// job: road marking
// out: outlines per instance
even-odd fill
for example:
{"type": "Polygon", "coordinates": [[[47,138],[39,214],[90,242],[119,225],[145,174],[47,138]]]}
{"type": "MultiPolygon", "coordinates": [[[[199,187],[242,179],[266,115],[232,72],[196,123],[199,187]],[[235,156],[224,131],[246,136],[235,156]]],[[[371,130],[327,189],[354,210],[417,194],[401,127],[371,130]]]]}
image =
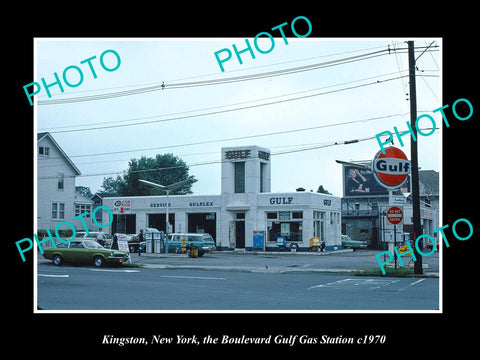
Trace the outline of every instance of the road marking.
{"type": "Polygon", "coordinates": [[[121,270],[101,269],[89,269],[90,271],[105,272],[122,272],[133,273],[140,272],[140,270],[129,270],[125,269],[121,270]]]}
{"type": "Polygon", "coordinates": [[[397,290],[398,292],[403,291],[410,288],[411,287],[425,280],[424,278],[422,279],[420,279],[414,282],[409,284],[408,286],[403,286],[405,287],[400,288],[397,290]]]}
{"type": "Polygon", "coordinates": [[[195,279],[214,280],[226,280],[226,278],[210,277],[205,277],[187,276],[181,276],[167,275],[163,275],[159,277],[167,278],[171,278],[190,279],[195,279]]]}
{"type": "Polygon", "coordinates": [[[401,280],[377,279],[366,279],[358,278],[354,279],[350,278],[339,280],[323,284],[316,285],[306,288],[309,289],[327,287],[341,288],[352,287],[368,286],[368,290],[372,290],[392,284],[393,284],[401,280]]]}
{"type": "Polygon", "coordinates": [[[389,285],[393,284],[400,281],[401,280],[384,280],[384,283],[381,282],[376,286],[369,288],[369,290],[373,290],[389,285]]]}
{"type": "Polygon", "coordinates": [[[409,285],[409,286],[413,286],[425,280],[424,277],[423,279],[419,279],[419,280],[414,282],[409,285]]]}
{"type": "Polygon", "coordinates": [[[60,275],[44,274],[37,274],[38,276],[49,277],[65,278],[67,278],[70,276],[68,275],[60,275]]]}

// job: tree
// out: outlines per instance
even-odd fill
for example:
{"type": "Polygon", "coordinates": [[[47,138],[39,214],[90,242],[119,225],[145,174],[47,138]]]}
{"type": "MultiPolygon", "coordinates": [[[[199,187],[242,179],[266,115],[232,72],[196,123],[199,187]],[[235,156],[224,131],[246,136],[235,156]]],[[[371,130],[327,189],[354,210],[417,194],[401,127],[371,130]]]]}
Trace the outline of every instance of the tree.
{"type": "Polygon", "coordinates": [[[117,196],[118,194],[118,185],[122,180],[120,176],[117,176],[117,180],[112,177],[108,177],[104,178],[101,188],[100,193],[107,194],[111,196],[117,196]]]}
{"type": "MultiPolygon", "coordinates": [[[[104,179],[104,188],[107,186],[112,189],[116,189],[119,196],[138,196],[163,195],[167,193],[160,189],[141,183],[138,179],[142,179],[163,185],[168,185],[177,182],[189,179],[194,179],[194,176],[188,175],[189,169],[183,160],[172,154],[159,154],[154,158],[148,158],[143,156],[139,159],[132,159],[129,163],[129,167],[126,172],[122,177],[118,176],[116,180],[109,178],[104,179]]],[[[170,193],[172,194],[183,195],[192,193],[191,188],[191,183],[181,188],[170,193]]]]}
{"type": "Polygon", "coordinates": [[[331,196],[331,193],[327,191],[327,190],[323,188],[323,185],[320,185],[317,191],[317,193],[330,194],[331,196]]]}
{"type": "Polygon", "coordinates": [[[76,186],[74,191],[80,194],[85,197],[90,199],[93,195],[89,187],[81,186],[76,186]]]}

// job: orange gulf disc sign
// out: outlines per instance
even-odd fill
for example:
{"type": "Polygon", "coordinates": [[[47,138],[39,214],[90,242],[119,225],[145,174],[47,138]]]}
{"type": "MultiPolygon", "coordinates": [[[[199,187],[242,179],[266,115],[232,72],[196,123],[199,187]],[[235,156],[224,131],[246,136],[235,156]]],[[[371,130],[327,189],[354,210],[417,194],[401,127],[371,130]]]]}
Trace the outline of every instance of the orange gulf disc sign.
{"type": "Polygon", "coordinates": [[[380,151],[377,153],[372,161],[372,169],[375,178],[379,184],[388,189],[391,190],[399,188],[407,179],[410,172],[411,163],[407,158],[403,151],[395,147],[390,147],[385,149],[385,154],[380,151]]]}

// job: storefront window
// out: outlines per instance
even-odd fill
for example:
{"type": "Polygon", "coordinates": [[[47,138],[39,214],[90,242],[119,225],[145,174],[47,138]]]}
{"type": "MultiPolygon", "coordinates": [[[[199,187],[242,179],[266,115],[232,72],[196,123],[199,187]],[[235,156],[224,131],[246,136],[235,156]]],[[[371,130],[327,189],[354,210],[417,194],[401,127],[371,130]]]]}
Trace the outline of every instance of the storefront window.
{"type": "Polygon", "coordinates": [[[303,241],[303,227],[301,221],[293,222],[284,222],[276,221],[274,222],[268,222],[268,241],[276,241],[278,237],[283,236],[288,241],[303,241]]]}
{"type": "Polygon", "coordinates": [[[267,212],[267,241],[276,241],[278,237],[284,237],[288,241],[296,241],[301,242],[303,239],[303,223],[301,220],[303,217],[303,212],[283,212],[267,212]]]}

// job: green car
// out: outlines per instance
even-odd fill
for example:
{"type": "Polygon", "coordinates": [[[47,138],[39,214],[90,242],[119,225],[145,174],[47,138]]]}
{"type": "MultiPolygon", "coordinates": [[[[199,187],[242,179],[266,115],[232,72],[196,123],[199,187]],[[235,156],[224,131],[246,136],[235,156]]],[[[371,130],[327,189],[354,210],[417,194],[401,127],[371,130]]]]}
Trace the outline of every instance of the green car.
{"type": "Polygon", "coordinates": [[[367,242],[365,241],[352,240],[349,235],[341,235],[342,243],[342,248],[362,249],[366,249],[367,247],[367,242]]]}
{"type": "Polygon", "coordinates": [[[75,239],[67,244],[63,243],[57,244],[57,247],[52,247],[44,249],[43,257],[53,261],[54,265],[61,266],[64,262],[79,263],[88,263],[100,267],[106,263],[121,264],[128,260],[130,253],[122,251],[106,249],[95,241],[90,239],[75,239]]]}
{"type": "Polygon", "coordinates": [[[205,252],[210,252],[216,250],[215,242],[210,234],[200,233],[175,233],[173,234],[169,234],[169,240],[168,242],[169,252],[175,252],[179,249],[185,248],[185,251],[188,255],[192,249],[192,246],[195,246],[198,250],[198,256],[203,256],[205,252]]]}

